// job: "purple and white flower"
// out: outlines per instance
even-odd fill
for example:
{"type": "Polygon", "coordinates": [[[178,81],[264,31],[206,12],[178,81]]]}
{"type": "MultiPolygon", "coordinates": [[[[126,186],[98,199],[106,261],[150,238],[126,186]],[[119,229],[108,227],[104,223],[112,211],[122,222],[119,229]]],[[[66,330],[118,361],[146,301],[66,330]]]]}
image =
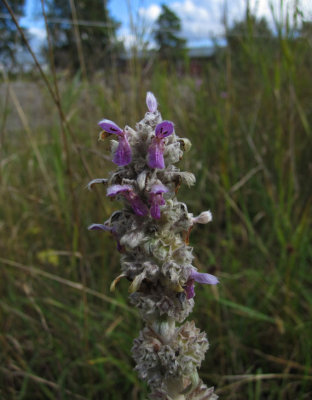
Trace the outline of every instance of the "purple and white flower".
{"type": "Polygon", "coordinates": [[[121,258],[122,273],[110,284],[113,291],[120,278],[126,277],[130,282],[130,302],[137,307],[146,323],[146,326],[135,341],[132,350],[139,376],[149,383],[152,391],[151,398],[204,398],[208,400],[216,400],[217,396],[213,395],[213,388],[207,388],[199,378],[197,371],[208,348],[208,342],[205,334],[195,327],[194,322],[186,322],[180,326],[194,307],[195,283],[215,285],[219,282],[214,275],[199,272],[192,264],[194,256],[188,240],[191,230],[195,224],[206,224],[212,220],[211,211],[205,211],[196,216],[188,212],[187,205],[177,200],[177,193],[180,183],[186,183],[189,187],[196,181],[193,173],[181,171],[174,166],[191,146],[190,141],[175,134],[173,122],[162,120],[155,95],[148,91],[146,98],[147,111],[143,119],[135,126],[135,130],[126,125],[122,130],[115,122],[105,119],[99,122],[101,129],[100,140],[115,134],[118,141],[113,140],[113,162],[120,167],[106,179],[98,178],[90,181],[87,188],[91,189],[98,183],[106,186],[108,197],[121,200],[124,206],[122,210],[114,212],[109,219],[102,224],[91,224],[89,230],[109,232],[117,242],[117,249],[124,254],[121,258]]]}
{"type": "Polygon", "coordinates": [[[103,224],[99,224],[93,223],[95,224],[91,224],[88,228],[88,230],[94,230],[105,231],[109,232],[113,235],[116,240],[117,244],[117,250],[121,253],[122,247],[120,243],[119,238],[116,231],[113,228],[103,224]]]}
{"type": "Polygon", "coordinates": [[[119,166],[124,166],[130,163],[132,159],[132,154],[131,147],[127,138],[126,132],[121,129],[117,124],[112,121],[107,119],[102,119],[98,124],[103,130],[111,134],[116,134],[119,140],[119,144],[115,153],[112,161],[119,166]]]}
{"type": "Polygon", "coordinates": [[[173,133],[174,127],[173,123],[170,121],[163,121],[156,126],[155,133],[155,137],[153,138],[148,150],[148,164],[150,168],[154,168],[163,169],[165,168],[164,157],[163,155],[165,147],[164,139],[173,133]]]}
{"type": "Polygon", "coordinates": [[[188,300],[195,296],[194,283],[195,282],[203,284],[206,284],[215,285],[219,283],[219,280],[213,275],[206,273],[200,273],[196,271],[193,267],[192,271],[184,288],[188,300]]]}
{"type": "Polygon", "coordinates": [[[119,195],[121,195],[127,200],[128,200],[132,208],[135,213],[136,214],[140,216],[146,216],[148,213],[148,209],[144,202],[142,200],[134,191],[131,185],[111,185],[107,190],[107,196],[112,197],[119,195]]]}
{"type": "Polygon", "coordinates": [[[161,205],[165,205],[165,201],[163,197],[163,194],[168,192],[169,190],[167,187],[161,184],[154,184],[151,189],[149,200],[151,204],[150,211],[152,217],[156,219],[160,219],[161,215],[160,211],[160,207],[161,205]]]}

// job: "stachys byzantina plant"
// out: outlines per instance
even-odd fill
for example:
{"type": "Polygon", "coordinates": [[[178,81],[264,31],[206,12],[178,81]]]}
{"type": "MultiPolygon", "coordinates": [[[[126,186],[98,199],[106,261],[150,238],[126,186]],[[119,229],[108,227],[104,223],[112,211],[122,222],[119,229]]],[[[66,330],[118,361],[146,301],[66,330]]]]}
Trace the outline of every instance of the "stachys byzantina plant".
{"type": "Polygon", "coordinates": [[[89,230],[103,230],[109,232],[116,241],[118,250],[121,254],[121,274],[112,282],[111,290],[123,276],[130,281],[130,302],[138,308],[146,325],[134,341],[132,351],[138,373],[141,378],[147,381],[151,389],[150,399],[216,400],[217,396],[213,392],[213,388],[207,388],[198,375],[197,370],[200,366],[208,346],[207,335],[196,328],[194,322],[183,322],[192,310],[194,305],[194,282],[216,285],[218,281],[215,276],[205,273],[201,273],[192,265],[193,249],[188,244],[188,238],[193,225],[208,223],[212,218],[210,211],[206,211],[195,217],[188,210],[186,205],[178,200],[176,196],[181,183],[191,186],[196,180],[191,172],[182,172],[175,165],[192,145],[188,139],[178,137],[171,122],[162,120],[154,95],[148,91],[146,100],[148,111],[134,129],[127,126],[122,130],[115,122],[105,119],[98,123],[102,130],[100,139],[112,135],[113,162],[118,166],[108,179],[95,179],[88,184],[90,190],[95,183],[103,183],[107,185],[107,196],[120,200],[123,204],[123,209],[115,212],[102,224],[91,224],[89,230]]]}

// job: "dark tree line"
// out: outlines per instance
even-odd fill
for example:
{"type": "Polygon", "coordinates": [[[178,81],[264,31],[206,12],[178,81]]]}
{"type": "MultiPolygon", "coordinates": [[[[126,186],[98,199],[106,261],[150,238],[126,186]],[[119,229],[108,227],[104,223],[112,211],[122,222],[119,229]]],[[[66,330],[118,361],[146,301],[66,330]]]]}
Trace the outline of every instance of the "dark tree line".
{"type": "MultiPolygon", "coordinates": [[[[0,52],[1,60],[6,63],[13,65],[16,61],[16,53],[18,48],[23,45],[19,34],[17,31],[15,24],[9,14],[4,2],[0,1],[0,15],[2,16],[0,19],[0,52]]],[[[23,15],[24,10],[24,6],[25,0],[11,0],[9,4],[12,10],[17,17],[23,15]]]]}
{"type": "MultiPolygon", "coordinates": [[[[93,0],[91,4],[90,0],[45,0],[45,8],[49,32],[52,41],[54,62],[57,68],[76,71],[85,66],[87,71],[94,71],[109,65],[125,51],[123,44],[117,40],[116,32],[120,24],[109,15],[106,0],[93,0]]],[[[173,62],[186,58],[186,40],[180,37],[181,29],[181,21],[172,10],[163,4],[161,13],[155,24],[153,36],[158,48],[159,59],[166,59],[173,62]]],[[[0,21],[0,57],[10,59],[12,65],[16,62],[16,43],[22,43],[15,25],[11,18],[2,19],[0,21]]],[[[24,12],[25,0],[12,0],[8,2],[16,15],[23,16],[24,12]]],[[[47,40],[41,50],[42,54],[47,61],[49,60],[49,51],[47,40]]],[[[0,14],[9,14],[3,2],[0,2],[0,14]]],[[[39,5],[37,12],[41,12],[39,5]]]]}
{"type": "Polygon", "coordinates": [[[181,21],[179,17],[168,7],[166,5],[162,5],[162,11],[157,20],[154,32],[154,38],[158,47],[159,56],[162,60],[177,61],[185,59],[187,55],[186,40],[180,36],[181,32],[181,21]]]}
{"type": "Polygon", "coordinates": [[[50,33],[53,41],[54,56],[57,67],[75,70],[81,68],[81,62],[84,62],[88,71],[93,71],[103,67],[111,62],[112,58],[122,49],[122,44],[117,41],[116,34],[119,23],[110,16],[107,7],[107,1],[103,0],[93,0],[91,4],[89,0],[47,0],[47,6],[48,10],[47,14],[50,33]]]}
{"type": "MultiPolygon", "coordinates": [[[[64,69],[69,69],[74,72],[84,67],[91,72],[112,64],[125,50],[123,44],[117,40],[117,30],[120,24],[109,15],[107,4],[107,0],[46,0],[45,1],[49,32],[52,40],[54,61],[57,68],[64,69]]],[[[227,44],[238,66],[245,67],[252,58],[252,54],[255,46],[265,53],[273,53],[277,39],[264,18],[259,19],[250,13],[247,8],[245,17],[240,21],[235,22],[226,33],[227,44]]],[[[166,5],[162,5],[161,13],[155,23],[153,37],[157,46],[157,52],[160,60],[168,61],[173,67],[178,62],[187,60],[186,40],[181,37],[181,22],[178,16],[166,5]]],[[[22,44],[20,36],[13,21],[9,16],[5,4],[1,0],[0,5],[0,54],[0,62],[7,61],[13,66],[16,61],[16,53],[22,44]]],[[[304,22],[294,35],[294,42],[303,41],[311,46],[312,38],[312,22],[304,22]]],[[[15,15],[20,16],[24,15],[25,0],[10,0],[9,3],[15,15]]],[[[42,54],[48,61],[49,51],[47,41],[42,49],[42,54]]]]}

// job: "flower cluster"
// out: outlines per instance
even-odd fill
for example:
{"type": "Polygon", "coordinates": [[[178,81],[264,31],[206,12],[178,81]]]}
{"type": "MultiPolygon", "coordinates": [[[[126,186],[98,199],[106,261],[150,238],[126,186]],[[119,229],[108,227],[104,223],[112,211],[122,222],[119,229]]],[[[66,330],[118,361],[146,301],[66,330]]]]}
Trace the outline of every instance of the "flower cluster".
{"type": "Polygon", "coordinates": [[[162,121],[155,96],[148,91],[146,101],[148,109],[143,119],[133,129],[128,126],[122,129],[115,123],[107,119],[100,120],[99,125],[103,130],[99,137],[104,140],[109,136],[118,140],[112,140],[113,161],[118,167],[107,179],[101,178],[95,179],[88,184],[89,190],[96,184],[103,184],[107,186],[106,193],[108,197],[120,200],[123,204],[123,209],[115,212],[103,223],[92,224],[88,229],[109,232],[117,243],[117,248],[121,254],[121,273],[111,284],[112,291],[121,278],[126,277],[130,282],[130,302],[139,309],[146,326],[135,341],[132,351],[140,377],[148,382],[152,390],[151,399],[201,399],[212,400],[217,398],[212,388],[208,389],[198,378],[197,369],[200,365],[208,346],[206,335],[198,330],[192,322],[187,322],[180,326],[175,325],[184,321],[193,308],[195,292],[194,286],[195,282],[212,285],[218,284],[218,280],[215,276],[200,272],[192,265],[193,257],[193,250],[188,243],[190,233],[195,224],[205,224],[213,220],[210,211],[206,211],[195,217],[189,213],[185,204],[178,201],[176,196],[180,185],[184,183],[190,186],[195,182],[194,175],[188,172],[182,172],[175,165],[190,148],[190,141],[177,135],[172,121],[162,121]]]}

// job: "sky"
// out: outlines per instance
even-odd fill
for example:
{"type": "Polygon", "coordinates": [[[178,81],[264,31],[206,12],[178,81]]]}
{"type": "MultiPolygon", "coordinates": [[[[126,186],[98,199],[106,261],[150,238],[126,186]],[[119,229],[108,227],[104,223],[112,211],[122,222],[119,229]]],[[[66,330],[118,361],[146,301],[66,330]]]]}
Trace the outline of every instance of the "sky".
{"type": "MultiPolygon", "coordinates": [[[[175,12],[181,20],[182,26],[181,36],[187,39],[188,47],[210,46],[212,37],[221,37],[224,33],[224,26],[223,22],[225,14],[229,27],[236,20],[242,19],[246,8],[246,0],[108,0],[108,6],[111,16],[122,24],[117,33],[118,38],[122,40],[127,48],[137,41],[137,37],[143,37],[149,41],[150,47],[154,46],[150,33],[155,22],[161,11],[161,4],[165,4],[175,12]]],[[[274,15],[278,20],[285,17],[287,10],[292,17],[295,3],[299,4],[300,11],[299,20],[312,20],[312,0],[286,0],[282,1],[284,5],[282,13],[279,7],[281,0],[250,0],[251,10],[259,17],[266,17],[273,31],[275,26],[270,5],[273,5],[274,15]]],[[[45,33],[43,21],[40,17],[40,0],[26,0],[26,16],[21,20],[21,24],[29,29],[34,38],[32,44],[39,46],[41,41],[45,40],[45,33]]],[[[91,6],[93,0],[89,0],[91,6]]]]}

